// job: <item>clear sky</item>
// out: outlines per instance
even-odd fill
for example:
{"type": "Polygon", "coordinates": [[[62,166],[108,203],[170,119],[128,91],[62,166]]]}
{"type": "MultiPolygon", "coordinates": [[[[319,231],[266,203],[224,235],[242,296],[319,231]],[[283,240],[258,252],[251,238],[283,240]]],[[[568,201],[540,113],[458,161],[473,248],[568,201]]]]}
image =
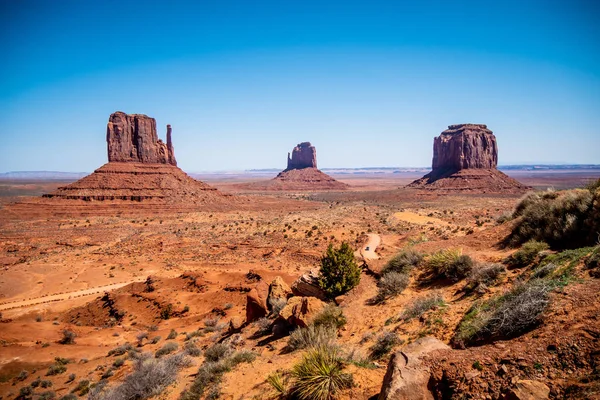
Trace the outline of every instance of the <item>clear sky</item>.
{"type": "Polygon", "coordinates": [[[285,168],[287,153],[300,141],[311,141],[317,148],[319,167],[430,166],[433,138],[452,123],[485,123],[498,136],[500,164],[533,163],[600,163],[600,3],[594,0],[492,1],[350,1],[233,1],[223,0],[173,1],[58,1],[0,0],[0,151],[0,172],[22,170],[90,171],[107,162],[105,136],[108,116],[116,110],[155,117],[163,140],[168,122],[172,127],[178,165],[188,172],[261,168],[285,168]]]}

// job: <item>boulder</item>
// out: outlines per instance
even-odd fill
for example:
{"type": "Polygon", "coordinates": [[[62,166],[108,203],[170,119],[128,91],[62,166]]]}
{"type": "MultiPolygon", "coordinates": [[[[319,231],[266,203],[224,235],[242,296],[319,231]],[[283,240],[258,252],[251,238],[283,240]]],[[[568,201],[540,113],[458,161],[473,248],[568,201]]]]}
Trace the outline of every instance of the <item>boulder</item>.
{"type": "Polygon", "coordinates": [[[288,155],[287,166],[286,170],[309,168],[317,168],[316,153],[316,148],[312,146],[310,142],[301,142],[292,150],[291,157],[289,152],[288,155]]]}
{"type": "Polygon", "coordinates": [[[295,296],[311,297],[315,297],[321,300],[327,300],[327,296],[324,290],[319,287],[318,280],[318,270],[311,270],[311,271],[299,277],[292,285],[291,290],[295,296]]]}
{"type": "Polygon", "coordinates": [[[241,318],[237,316],[235,316],[230,319],[228,328],[230,333],[231,332],[239,332],[243,326],[243,322],[241,318]]]}
{"type": "Polygon", "coordinates": [[[268,314],[267,301],[268,292],[269,288],[264,282],[260,282],[251,290],[247,293],[246,300],[246,322],[249,323],[257,320],[264,317],[268,314]]]}
{"type": "Polygon", "coordinates": [[[155,119],[141,114],[134,114],[130,115],[119,111],[110,115],[107,127],[107,134],[106,138],[107,142],[109,162],[132,162],[177,165],[174,154],[171,135],[171,126],[167,125],[167,145],[158,138],[155,119]]]}
{"type": "Polygon", "coordinates": [[[281,277],[277,276],[271,283],[269,286],[267,301],[267,305],[270,310],[274,301],[281,300],[286,300],[292,296],[292,291],[290,287],[285,283],[281,277]]]}
{"type": "Polygon", "coordinates": [[[313,297],[291,297],[284,308],[280,312],[279,317],[284,320],[289,324],[296,327],[305,327],[309,325],[315,317],[317,315],[322,311],[326,304],[322,301],[313,297]]]}
{"type": "Polygon", "coordinates": [[[424,337],[406,346],[401,350],[392,355],[390,362],[389,362],[378,399],[381,400],[433,400],[434,398],[428,387],[430,376],[430,369],[421,361],[424,356],[436,350],[448,350],[451,348],[434,337],[424,337]]]}
{"type": "Polygon", "coordinates": [[[550,390],[544,383],[538,381],[530,380],[520,380],[516,382],[516,383],[514,388],[505,396],[505,400],[544,400],[549,398],[550,390]]]}

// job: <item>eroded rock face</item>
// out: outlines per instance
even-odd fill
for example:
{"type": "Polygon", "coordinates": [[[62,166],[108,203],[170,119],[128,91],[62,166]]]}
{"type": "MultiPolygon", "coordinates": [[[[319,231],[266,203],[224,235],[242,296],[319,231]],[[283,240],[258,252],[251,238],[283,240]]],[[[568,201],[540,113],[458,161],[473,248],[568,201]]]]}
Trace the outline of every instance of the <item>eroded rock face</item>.
{"type": "Polygon", "coordinates": [[[326,304],[322,301],[313,297],[300,297],[296,296],[289,299],[285,307],[280,312],[279,317],[287,322],[289,325],[297,327],[307,327],[318,314],[322,311],[326,304]]]}
{"type": "Polygon", "coordinates": [[[478,168],[481,169],[495,169],[497,165],[498,151],[496,139],[492,131],[488,129],[486,125],[480,124],[460,124],[456,125],[450,125],[447,130],[443,131],[440,136],[434,138],[434,149],[432,166],[433,170],[449,170],[458,171],[464,169],[478,168]]]}
{"type": "Polygon", "coordinates": [[[267,301],[269,286],[264,282],[259,282],[251,291],[247,293],[246,304],[246,322],[249,323],[257,320],[264,317],[268,314],[267,301]]]}
{"type": "Polygon", "coordinates": [[[294,147],[290,157],[290,153],[288,153],[287,167],[286,170],[309,168],[317,168],[316,153],[316,148],[312,146],[310,142],[303,142],[294,147]]]}
{"type": "Polygon", "coordinates": [[[114,112],[110,117],[107,126],[107,136],[108,156],[109,162],[131,162],[148,163],[177,165],[172,144],[171,131],[170,125],[167,126],[167,144],[163,143],[158,137],[156,129],[156,123],[155,119],[141,114],[135,114],[129,115],[122,112],[114,112]]]}
{"type": "Polygon", "coordinates": [[[433,337],[424,337],[406,346],[401,350],[392,355],[384,379],[378,400],[432,400],[435,399],[428,386],[430,378],[430,369],[421,361],[423,357],[432,352],[438,350],[449,350],[450,348],[442,342],[433,337]]]}

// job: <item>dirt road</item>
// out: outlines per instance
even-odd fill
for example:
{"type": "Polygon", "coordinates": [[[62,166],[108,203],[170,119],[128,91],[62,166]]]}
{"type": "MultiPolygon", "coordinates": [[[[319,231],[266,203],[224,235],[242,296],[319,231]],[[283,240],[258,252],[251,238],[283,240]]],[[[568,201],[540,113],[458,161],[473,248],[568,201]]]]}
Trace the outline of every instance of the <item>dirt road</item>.
{"type": "Polygon", "coordinates": [[[101,293],[106,291],[110,291],[127,285],[131,283],[145,281],[147,277],[139,277],[123,282],[101,286],[70,292],[27,299],[0,304],[0,311],[31,306],[44,303],[68,300],[68,299],[101,293]]]}
{"type": "Polygon", "coordinates": [[[377,234],[370,233],[367,235],[368,239],[364,246],[361,248],[360,253],[365,261],[370,260],[374,260],[379,259],[379,256],[375,253],[375,249],[380,245],[381,241],[381,237],[377,234]]]}

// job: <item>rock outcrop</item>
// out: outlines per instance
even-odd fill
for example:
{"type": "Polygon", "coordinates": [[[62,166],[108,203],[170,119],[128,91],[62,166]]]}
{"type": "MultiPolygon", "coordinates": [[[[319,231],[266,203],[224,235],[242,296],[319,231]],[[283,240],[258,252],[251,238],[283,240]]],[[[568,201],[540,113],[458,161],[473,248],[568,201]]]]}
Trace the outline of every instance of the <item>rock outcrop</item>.
{"type": "Polygon", "coordinates": [[[324,308],[326,304],[322,301],[313,297],[291,297],[284,308],[280,311],[279,318],[286,321],[290,326],[297,327],[307,327],[324,308]]]}
{"type": "Polygon", "coordinates": [[[423,337],[406,346],[400,351],[392,355],[383,381],[382,388],[379,395],[378,400],[431,400],[435,399],[428,387],[430,376],[430,371],[428,366],[422,362],[422,358],[433,351],[442,350],[450,350],[450,347],[433,337],[423,337]]]}
{"type": "Polygon", "coordinates": [[[315,297],[321,300],[327,300],[327,296],[324,290],[319,286],[318,281],[318,270],[314,269],[300,276],[292,285],[291,289],[293,294],[297,296],[311,297],[315,297]]]}
{"type": "Polygon", "coordinates": [[[141,114],[135,114],[129,115],[119,111],[110,115],[107,127],[107,136],[108,158],[109,162],[135,162],[144,163],[177,165],[172,144],[171,130],[171,126],[167,124],[167,143],[165,144],[158,138],[155,119],[141,114]]]}
{"type": "Polygon", "coordinates": [[[295,169],[312,168],[317,168],[316,152],[316,148],[312,146],[310,142],[301,142],[292,150],[291,157],[289,152],[288,154],[287,165],[286,171],[295,169]]]}
{"type": "Polygon", "coordinates": [[[247,293],[246,300],[246,323],[252,322],[264,317],[268,314],[267,300],[269,291],[269,286],[264,282],[259,282],[251,291],[247,293]]]}
{"type": "Polygon", "coordinates": [[[418,188],[457,191],[500,192],[522,192],[529,188],[497,170],[498,154],[498,148],[496,138],[492,131],[482,124],[458,124],[451,125],[437,137],[434,140],[432,171],[420,179],[413,182],[407,186],[418,188]]]}

